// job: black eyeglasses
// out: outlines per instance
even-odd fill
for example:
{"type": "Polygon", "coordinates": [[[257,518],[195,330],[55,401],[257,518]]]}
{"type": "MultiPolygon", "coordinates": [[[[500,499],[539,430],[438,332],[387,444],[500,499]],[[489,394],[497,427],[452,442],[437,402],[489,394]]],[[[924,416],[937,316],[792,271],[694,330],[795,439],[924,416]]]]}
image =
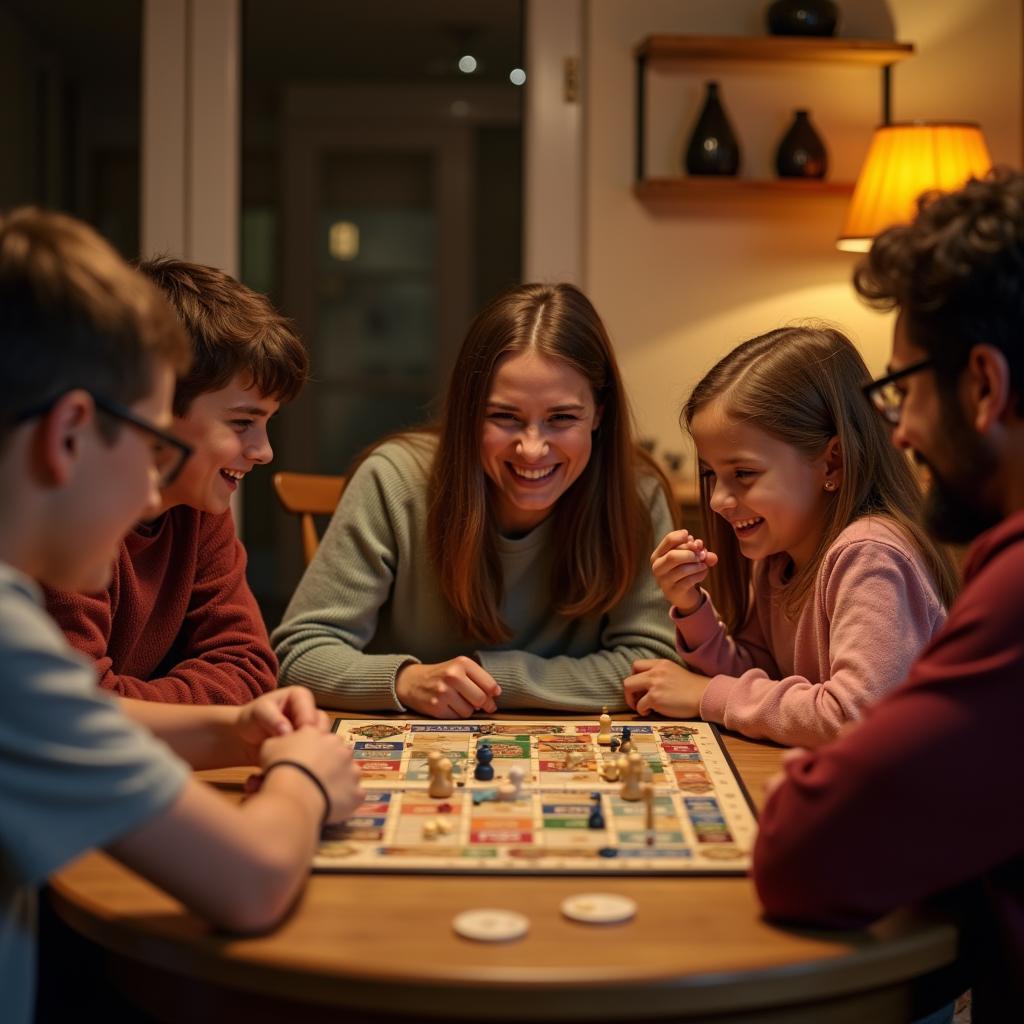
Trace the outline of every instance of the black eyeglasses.
{"type": "MultiPolygon", "coordinates": [[[[139,416],[122,404],[84,388],[91,397],[96,407],[105,415],[126,423],[149,436],[153,442],[152,446],[154,465],[159,475],[158,485],[163,490],[176,480],[188,459],[194,452],[190,445],[139,416]]],[[[17,425],[48,413],[66,392],[63,392],[14,415],[13,424],[17,425]]]]}
{"type": "Polygon", "coordinates": [[[867,384],[862,387],[863,393],[890,425],[899,425],[905,394],[895,383],[905,377],[933,367],[933,359],[929,358],[910,365],[867,384]]]}

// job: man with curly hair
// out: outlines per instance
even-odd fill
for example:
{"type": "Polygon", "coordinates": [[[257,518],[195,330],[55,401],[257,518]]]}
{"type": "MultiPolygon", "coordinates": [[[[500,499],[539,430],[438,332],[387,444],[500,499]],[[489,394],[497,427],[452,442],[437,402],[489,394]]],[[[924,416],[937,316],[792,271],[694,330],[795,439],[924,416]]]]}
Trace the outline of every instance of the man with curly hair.
{"type": "Polygon", "coordinates": [[[924,197],[914,222],[882,233],[854,277],[858,293],[877,308],[898,310],[889,374],[865,387],[865,394],[893,426],[893,440],[929,472],[929,527],[943,541],[974,541],[965,560],[963,587],[944,628],[925,650],[903,683],[838,740],[817,751],[791,753],[763,812],[753,875],[766,912],[775,919],[837,927],[862,926],[903,904],[931,899],[959,914],[972,985],[974,1022],[1024,1020],[1024,817],[1016,802],[1024,786],[1024,761],[1017,754],[1024,701],[1024,610],[1020,595],[1024,570],[1024,174],[1000,171],[948,195],[924,197]]]}

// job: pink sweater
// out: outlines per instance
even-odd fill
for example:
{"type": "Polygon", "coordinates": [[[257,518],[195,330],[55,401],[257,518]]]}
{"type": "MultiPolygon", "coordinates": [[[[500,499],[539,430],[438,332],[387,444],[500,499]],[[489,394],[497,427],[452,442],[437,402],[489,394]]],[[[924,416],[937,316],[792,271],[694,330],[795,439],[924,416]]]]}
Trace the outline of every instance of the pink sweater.
{"type": "Polygon", "coordinates": [[[701,717],[752,737],[770,739],[783,744],[816,747],[833,738],[844,724],[860,717],[862,710],[902,682],[914,660],[945,620],[945,610],[919,553],[897,528],[878,517],[863,517],[846,528],[827,551],[818,570],[816,580],[795,621],[784,614],[786,555],[775,555],[753,566],[753,605],[748,621],[736,637],[728,635],[707,595],[697,611],[684,617],[673,607],[679,653],[692,670],[712,677],[700,704],[701,717]]]}

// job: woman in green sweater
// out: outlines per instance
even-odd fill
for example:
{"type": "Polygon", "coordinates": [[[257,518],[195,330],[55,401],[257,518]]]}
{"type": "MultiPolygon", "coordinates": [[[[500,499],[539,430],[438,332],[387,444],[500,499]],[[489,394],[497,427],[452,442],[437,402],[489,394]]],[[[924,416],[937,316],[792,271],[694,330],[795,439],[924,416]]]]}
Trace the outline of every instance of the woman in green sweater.
{"type": "Polygon", "coordinates": [[[281,683],[310,686],[324,705],[355,710],[408,710],[443,718],[524,707],[585,712],[625,708],[622,683],[637,659],[675,658],[674,632],[647,564],[653,541],[674,527],[668,483],[635,443],[625,393],[607,333],[589,300],[572,285],[523,285],[494,300],[473,321],[455,365],[438,427],[391,438],[360,460],[321,544],[272,639],[281,663],[281,683]]]}

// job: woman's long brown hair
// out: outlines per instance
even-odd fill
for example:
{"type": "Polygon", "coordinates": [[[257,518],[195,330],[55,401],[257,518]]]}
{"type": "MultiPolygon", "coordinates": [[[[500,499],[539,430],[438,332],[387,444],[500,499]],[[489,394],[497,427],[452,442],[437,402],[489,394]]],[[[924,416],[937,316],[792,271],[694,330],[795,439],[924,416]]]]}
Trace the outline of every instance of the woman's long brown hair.
{"type": "Polygon", "coordinates": [[[559,500],[553,514],[556,543],[551,583],[552,603],[557,613],[570,618],[607,612],[626,596],[653,541],[651,519],[637,486],[641,468],[657,478],[674,508],[666,479],[634,442],[630,412],[609,338],[591,302],[572,284],[525,284],[495,299],[473,320],[456,361],[440,420],[438,446],[429,477],[427,541],[442,591],[467,637],[491,645],[506,641],[511,634],[500,613],[504,585],[496,542],[498,533],[489,480],[483,470],[480,449],[491,386],[499,361],[512,354],[531,352],[569,365],[588,380],[601,415],[587,467],[559,500]]]}
{"type": "MultiPolygon", "coordinates": [[[[720,399],[729,417],[755,426],[803,453],[810,460],[819,457],[834,436],[840,441],[843,481],[828,503],[822,536],[813,557],[798,571],[787,588],[785,611],[794,616],[810,591],[823,556],[841,532],[858,517],[873,515],[888,519],[920,553],[944,604],[948,607],[957,594],[957,573],[951,557],[931,539],[921,524],[922,492],[905,455],[892,446],[888,427],[860,390],[871,377],[854,345],[840,332],[824,325],[781,328],[742,343],[721,360],[697,383],[680,416],[688,430],[699,410],[720,399]]],[[[723,568],[712,575],[711,586],[716,608],[731,632],[743,626],[750,612],[751,564],[741,553],[733,530],[710,508],[711,480],[701,476],[702,517],[707,545],[719,555],[723,568]]]]}

